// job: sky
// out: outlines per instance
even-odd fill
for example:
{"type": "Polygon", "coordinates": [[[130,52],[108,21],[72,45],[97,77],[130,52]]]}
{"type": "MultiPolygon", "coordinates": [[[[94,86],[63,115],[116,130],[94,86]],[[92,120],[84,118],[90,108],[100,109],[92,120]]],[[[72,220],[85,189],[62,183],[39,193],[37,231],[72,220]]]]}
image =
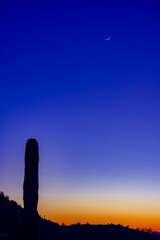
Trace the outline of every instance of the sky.
{"type": "Polygon", "coordinates": [[[39,201],[38,210],[40,215],[55,222],[69,224],[80,222],[84,223],[105,224],[110,223],[128,225],[135,228],[150,227],[154,230],[160,231],[160,142],[160,49],[160,4],[159,0],[145,1],[87,1],[19,1],[1,0],[0,5],[0,87],[0,164],[1,168],[0,181],[0,190],[23,206],[24,153],[26,141],[30,138],[35,138],[39,145],[39,201]]]}

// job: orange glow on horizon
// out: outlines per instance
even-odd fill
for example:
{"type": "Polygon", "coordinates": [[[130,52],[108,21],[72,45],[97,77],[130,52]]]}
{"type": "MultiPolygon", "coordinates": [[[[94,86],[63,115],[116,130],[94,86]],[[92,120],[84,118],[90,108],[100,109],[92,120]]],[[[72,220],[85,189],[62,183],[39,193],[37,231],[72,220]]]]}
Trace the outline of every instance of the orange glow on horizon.
{"type": "Polygon", "coordinates": [[[154,231],[160,231],[160,223],[159,225],[160,216],[159,218],[149,217],[142,217],[136,216],[138,217],[130,216],[124,216],[116,215],[118,216],[112,215],[105,216],[103,215],[96,215],[92,214],[88,215],[87,213],[83,215],[83,214],[76,215],[72,214],[67,215],[67,214],[63,213],[65,214],[54,215],[51,213],[47,213],[43,215],[41,213],[43,212],[40,212],[40,214],[43,218],[45,216],[46,219],[57,223],[61,225],[63,223],[66,225],[77,224],[75,223],[87,224],[85,223],[94,224],[100,224],[104,225],[111,224],[111,223],[116,225],[120,224],[123,226],[129,226],[130,228],[137,229],[137,228],[142,229],[147,229],[151,228],[154,231]]]}
{"type": "Polygon", "coordinates": [[[69,225],[78,223],[85,224],[87,223],[92,224],[111,224],[111,223],[116,225],[120,224],[123,226],[128,226],[135,229],[137,228],[141,229],[147,228],[147,229],[151,228],[154,231],[160,231],[160,213],[157,212],[157,207],[151,209],[147,209],[147,204],[139,205],[137,203],[133,209],[133,203],[129,205],[125,202],[120,204],[121,208],[113,202],[111,205],[111,202],[101,205],[97,205],[92,202],[88,203],[84,201],[78,202],[74,201],[70,202],[63,202],[59,200],[59,201],[54,202],[54,205],[48,202],[49,205],[41,203],[39,206],[39,212],[41,216],[47,219],[60,224],[64,223],[65,225],[69,225]]]}
{"type": "MultiPolygon", "coordinates": [[[[160,202],[158,198],[142,198],[134,197],[136,198],[126,196],[122,197],[118,196],[117,198],[112,196],[103,197],[95,195],[96,196],[84,196],[80,198],[79,195],[72,195],[68,197],[64,194],[55,197],[53,196],[46,198],[41,195],[38,206],[38,211],[41,217],[52,221],[61,224],[69,225],[78,223],[85,224],[87,223],[92,224],[111,224],[111,223],[116,225],[120,224],[123,226],[128,226],[131,228],[148,229],[150,228],[154,231],[160,231],[160,202]]],[[[14,199],[18,202],[23,206],[23,201],[19,199],[14,199]]]]}

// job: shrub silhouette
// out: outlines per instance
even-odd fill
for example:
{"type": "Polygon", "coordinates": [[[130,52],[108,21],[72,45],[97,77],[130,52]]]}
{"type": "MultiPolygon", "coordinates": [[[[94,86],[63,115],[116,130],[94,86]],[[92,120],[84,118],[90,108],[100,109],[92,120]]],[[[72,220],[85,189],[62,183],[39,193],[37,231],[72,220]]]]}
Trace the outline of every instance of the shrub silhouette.
{"type": "Polygon", "coordinates": [[[19,212],[19,208],[16,202],[14,201],[9,201],[7,204],[7,229],[8,235],[11,239],[16,240],[20,240],[20,225],[19,212]]]}

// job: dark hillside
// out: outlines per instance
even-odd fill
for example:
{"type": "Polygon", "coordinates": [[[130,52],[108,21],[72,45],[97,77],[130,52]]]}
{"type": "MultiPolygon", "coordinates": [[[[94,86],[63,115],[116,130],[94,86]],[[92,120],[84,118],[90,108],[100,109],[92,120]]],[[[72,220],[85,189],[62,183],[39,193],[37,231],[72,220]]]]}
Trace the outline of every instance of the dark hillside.
{"type": "MultiPolygon", "coordinates": [[[[42,219],[39,215],[39,239],[42,240],[52,239],[57,240],[153,240],[160,239],[158,234],[153,235],[153,234],[141,232],[130,228],[119,225],[107,224],[109,225],[95,225],[85,224],[83,225],[79,224],[67,226],[61,226],[58,224],[45,219],[42,219]]],[[[13,201],[10,201],[8,196],[5,196],[2,191],[0,194],[0,239],[19,240],[23,240],[22,233],[23,229],[23,225],[24,209],[17,205],[17,203],[13,201]]]]}

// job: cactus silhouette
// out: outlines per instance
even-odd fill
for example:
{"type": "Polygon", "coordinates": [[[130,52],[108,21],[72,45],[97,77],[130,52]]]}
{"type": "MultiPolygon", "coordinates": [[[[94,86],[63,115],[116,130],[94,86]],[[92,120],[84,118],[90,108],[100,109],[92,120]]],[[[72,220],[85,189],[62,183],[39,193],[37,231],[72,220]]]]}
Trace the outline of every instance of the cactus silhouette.
{"type": "Polygon", "coordinates": [[[38,200],[38,167],[39,159],[38,148],[38,144],[36,140],[34,139],[29,139],[26,144],[25,159],[25,174],[23,187],[23,191],[24,211],[24,222],[23,239],[28,240],[37,240],[38,238],[38,214],[37,210],[38,200]]]}

